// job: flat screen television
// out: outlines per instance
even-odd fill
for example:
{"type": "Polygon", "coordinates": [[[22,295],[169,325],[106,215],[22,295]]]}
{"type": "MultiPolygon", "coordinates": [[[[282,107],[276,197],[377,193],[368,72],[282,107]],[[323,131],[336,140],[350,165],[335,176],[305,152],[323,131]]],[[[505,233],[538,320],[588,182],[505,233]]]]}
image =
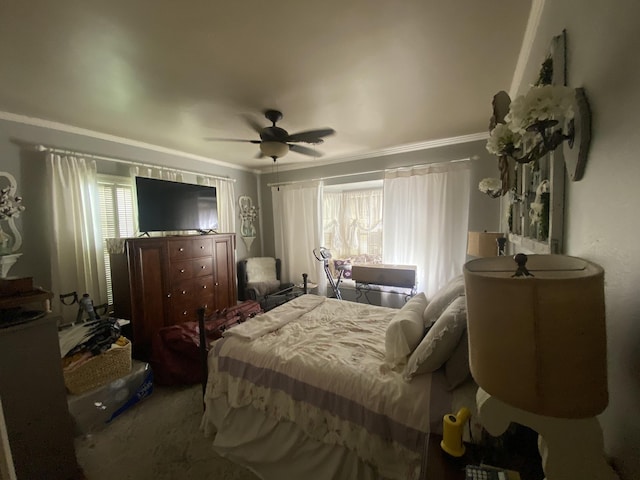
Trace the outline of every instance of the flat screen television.
{"type": "Polygon", "coordinates": [[[177,231],[191,231],[195,230],[204,233],[218,230],[218,217],[216,187],[199,185],[142,177],[135,177],[136,184],[138,215],[139,232],[177,231]]]}

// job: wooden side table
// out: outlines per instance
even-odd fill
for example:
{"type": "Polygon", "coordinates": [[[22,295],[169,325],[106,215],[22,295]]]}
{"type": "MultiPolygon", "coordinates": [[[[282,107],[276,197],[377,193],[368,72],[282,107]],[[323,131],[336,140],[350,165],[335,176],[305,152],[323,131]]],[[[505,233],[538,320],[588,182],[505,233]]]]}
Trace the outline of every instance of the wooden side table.
{"type": "Polygon", "coordinates": [[[427,438],[424,452],[420,480],[465,480],[465,466],[469,464],[478,464],[481,457],[480,452],[480,448],[476,445],[466,444],[466,449],[465,454],[461,457],[453,457],[444,452],[440,446],[442,439],[441,435],[430,433],[427,438]]]}
{"type": "Polygon", "coordinates": [[[506,452],[488,452],[479,445],[465,443],[466,449],[464,456],[458,458],[450,456],[441,449],[440,444],[442,436],[430,432],[426,441],[421,471],[420,480],[465,480],[465,466],[470,464],[477,465],[484,463],[494,466],[518,471],[522,480],[542,480],[544,476],[534,437],[532,437],[533,443],[528,439],[519,439],[516,445],[512,445],[506,452]]]}

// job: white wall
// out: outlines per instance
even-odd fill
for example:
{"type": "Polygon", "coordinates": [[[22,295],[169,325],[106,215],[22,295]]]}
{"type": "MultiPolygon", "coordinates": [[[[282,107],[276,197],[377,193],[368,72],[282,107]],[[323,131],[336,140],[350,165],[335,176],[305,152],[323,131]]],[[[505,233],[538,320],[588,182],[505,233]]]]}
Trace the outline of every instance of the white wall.
{"type": "Polygon", "coordinates": [[[586,258],[602,265],[605,270],[607,314],[610,404],[601,417],[607,452],[612,456],[624,479],[629,480],[640,478],[640,344],[640,187],[640,61],[640,3],[634,0],[547,0],[541,18],[524,78],[525,82],[532,83],[553,36],[567,30],[567,79],[570,86],[583,86],[587,93],[593,115],[591,149],[582,181],[567,183],[565,210],[565,253],[586,258]]]}

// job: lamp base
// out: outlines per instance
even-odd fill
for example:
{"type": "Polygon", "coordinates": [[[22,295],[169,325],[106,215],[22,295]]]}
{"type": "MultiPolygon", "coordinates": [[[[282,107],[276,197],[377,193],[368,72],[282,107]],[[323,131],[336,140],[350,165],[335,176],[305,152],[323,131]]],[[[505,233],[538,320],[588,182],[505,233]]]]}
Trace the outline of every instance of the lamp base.
{"type": "Polygon", "coordinates": [[[463,456],[466,450],[464,444],[460,446],[457,448],[452,448],[448,445],[446,443],[443,439],[440,444],[441,447],[443,451],[450,455],[454,457],[459,457],[463,456]]]}
{"type": "Polygon", "coordinates": [[[511,406],[492,396],[479,387],[476,397],[479,418],[482,424],[491,435],[498,436],[505,432],[512,421],[529,427],[538,433],[538,447],[546,480],[574,480],[580,478],[595,480],[619,480],[619,478],[606,461],[604,454],[604,445],[601,427],[596,417],[581,419],[564,419],[538,415],[511,406]]]}

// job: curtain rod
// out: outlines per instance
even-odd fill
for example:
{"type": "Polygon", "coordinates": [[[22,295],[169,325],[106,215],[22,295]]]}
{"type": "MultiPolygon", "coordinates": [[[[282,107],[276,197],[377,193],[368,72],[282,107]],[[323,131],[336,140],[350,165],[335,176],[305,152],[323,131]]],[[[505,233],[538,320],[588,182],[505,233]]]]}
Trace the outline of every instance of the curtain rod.
{"type": "Polygon", "coordinates": [[[341,178],[354,176],[369,175],[369,174],[382,173],[393,170],[413,168],[421,168],[440,164],[461,162],[478,159],[477,155],[468,159],[454,160],[414,165],[409,165],[384,169],[373,170],[361,172],[357,172],[323,177],[285,182],[267,183],[268,187],[292,185],[295,184],[341,178]]]}
{"type": "Polygon", "coordinates": [[[220,180],[236,182],[236,179],[208,174],[200,172],[179,169],[172,167],[166,167],[158,165],[149,164],[137,161],[129,160],[113,157],[77,151],[48,146],[41,144],[32,144],[24,143],[23,146],[28,146],[33,148],[37,151],[44,152],[48,152],[62,154],[68,154],[102,160],[147,168],[155,168],[182,173],[204,176],[220,180]]]}
{"type": "Polygon", "coordinates": [[[284,182],[268,183],[267,185],[268,187],[289,185],[309,182],[318,181],[322,181],[330,179],[343,178],[345,177],[356,176],[371,174],[384,172],[386,170],[382,169],[380,170],[374,170],[362,172],[357,172],[348,174],[344,174],[331,176],[301,180],[292,181],[288,182],[284,182]]]}

